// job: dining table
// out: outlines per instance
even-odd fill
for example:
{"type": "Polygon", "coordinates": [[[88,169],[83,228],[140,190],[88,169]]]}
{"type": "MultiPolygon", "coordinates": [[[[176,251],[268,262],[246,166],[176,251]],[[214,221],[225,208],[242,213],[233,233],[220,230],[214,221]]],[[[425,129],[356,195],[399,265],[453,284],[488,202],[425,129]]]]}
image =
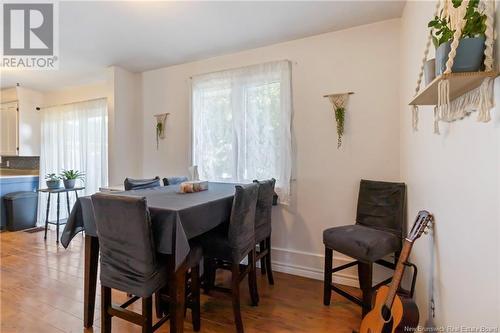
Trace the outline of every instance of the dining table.
{"type": "MultiPolygon", "coordinates": [[[[119,195],[145,197],[150,214],[153,236],[157,252],[171,256],[171,265],[169,277],[169,288],[172,301],[169,306],[170,322],[170,332],[183,332],[185,299],[185,275],[188,269],[187,262],[187,257],[190,250],[189,240],[213,229],[221,224],[229,222],[236,184],[209,182],[208,190],[192,193],[181,193],[178,185],[164,186],[146,189],[108,192],[112,195],[119,195]]],[[[67,221],[61,237],[61,243],[66,249],[74,236],[81,232],[85,233],[84,268],[84,327],[89,328],[93,326],[99,253],[99,241],[96,229],[91,197],[86,196],[78,198],[67,221]]]]}

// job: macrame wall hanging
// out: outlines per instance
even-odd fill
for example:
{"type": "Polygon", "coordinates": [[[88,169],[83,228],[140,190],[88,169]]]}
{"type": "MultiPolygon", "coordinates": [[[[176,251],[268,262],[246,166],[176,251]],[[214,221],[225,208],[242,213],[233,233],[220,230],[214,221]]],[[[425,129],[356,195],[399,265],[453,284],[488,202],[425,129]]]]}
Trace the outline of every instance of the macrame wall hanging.
{"type": "Polygon", "coordinates": [[[349,95],[353,94],[353,92],[346,92],[348,93],[331,94],[323,96],[328,99],[332,104],[336,122],[337,126],[337,149],[341,148],[342,142],[342,138],[344,133],[345,117],[345,113],[349,95]]]}
{"type": "Polygon", "coordinates": [[[477,122],[487,122],[491,121],[490,110],[494,107],[493,84],[494,79],[498,74],[494,67],[493,55],[494,33],[494,1],[488,0],[480,0],[477,4],[477,11],[485,15],[485,25],[484,72],[473,72],[453,73],[452,70],[459,45],[466,22],[465,18],[470,1],[441,0],[437,3],[434,17],[438,17],[447,23],[453,35],[444,73],[436,78],[420,93],[420,88],[424,70],[424,65],[427,60],[433,34],[429,34],[420,71],[418,76],[414,100],[410,103],[412,110],[412,126],[415,131],[418,127],[418,105],[434,105],[434,132],[439,135],[439,121],[450,122],[462,119],[474,111],[478,111],[477,122]],[[437,96],[437,100],[430,103],[423,103],[423,99],[437,96]],[[450,99],[450,91],[453,91],[453,95],[450,99]],[[438,91],[428,91],[434,89],[438,91]],[[425,94],[425,98],[421,96],[425,94]]]}

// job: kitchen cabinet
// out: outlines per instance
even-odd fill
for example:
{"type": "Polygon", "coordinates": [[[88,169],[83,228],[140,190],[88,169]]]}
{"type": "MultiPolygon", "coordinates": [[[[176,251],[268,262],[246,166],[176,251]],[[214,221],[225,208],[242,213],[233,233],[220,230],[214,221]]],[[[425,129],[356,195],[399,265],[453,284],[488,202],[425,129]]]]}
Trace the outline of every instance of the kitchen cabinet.
{"type": "Polygon", "coordinates": [[[5,103],[0,104],[0,155],[17,155],[18,153],[19,142],[18,129],[18,105],[17,100],[13,102],[5,103]]]}

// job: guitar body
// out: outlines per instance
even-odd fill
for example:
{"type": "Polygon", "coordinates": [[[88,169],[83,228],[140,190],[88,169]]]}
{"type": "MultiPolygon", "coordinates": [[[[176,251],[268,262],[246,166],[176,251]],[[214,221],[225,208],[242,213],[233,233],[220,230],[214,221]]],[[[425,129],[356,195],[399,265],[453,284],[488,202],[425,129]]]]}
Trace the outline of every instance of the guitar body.
{"type": "Polygon", "coordinates": [[[418,326],[419,316],[418,309],[415,303],[411,300],[395,296],[392,307],[390,310],[391,319],[386,322],[382,315],[384,304],[389,292],[389,287],[383,286],[378,289],[376,296],[374,307],[363,319],[361,324],[360,333],[392,333],[405,332],[405,328],[415,328],[418,326]]]}

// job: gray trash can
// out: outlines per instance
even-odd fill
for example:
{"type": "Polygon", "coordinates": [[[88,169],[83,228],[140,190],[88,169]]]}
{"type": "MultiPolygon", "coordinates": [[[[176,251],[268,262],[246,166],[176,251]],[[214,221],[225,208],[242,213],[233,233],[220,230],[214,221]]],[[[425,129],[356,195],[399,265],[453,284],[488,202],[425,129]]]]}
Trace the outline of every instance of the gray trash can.
{"type": "Polygon", "coordinates": [[[8,231],[16,231],[35,227],[37,219],[37,213],[38,195],[36,192],[23,191],[19,192],[14,192],[4,195],[4,202],[6,210],[6,226],[8,231]]]}

